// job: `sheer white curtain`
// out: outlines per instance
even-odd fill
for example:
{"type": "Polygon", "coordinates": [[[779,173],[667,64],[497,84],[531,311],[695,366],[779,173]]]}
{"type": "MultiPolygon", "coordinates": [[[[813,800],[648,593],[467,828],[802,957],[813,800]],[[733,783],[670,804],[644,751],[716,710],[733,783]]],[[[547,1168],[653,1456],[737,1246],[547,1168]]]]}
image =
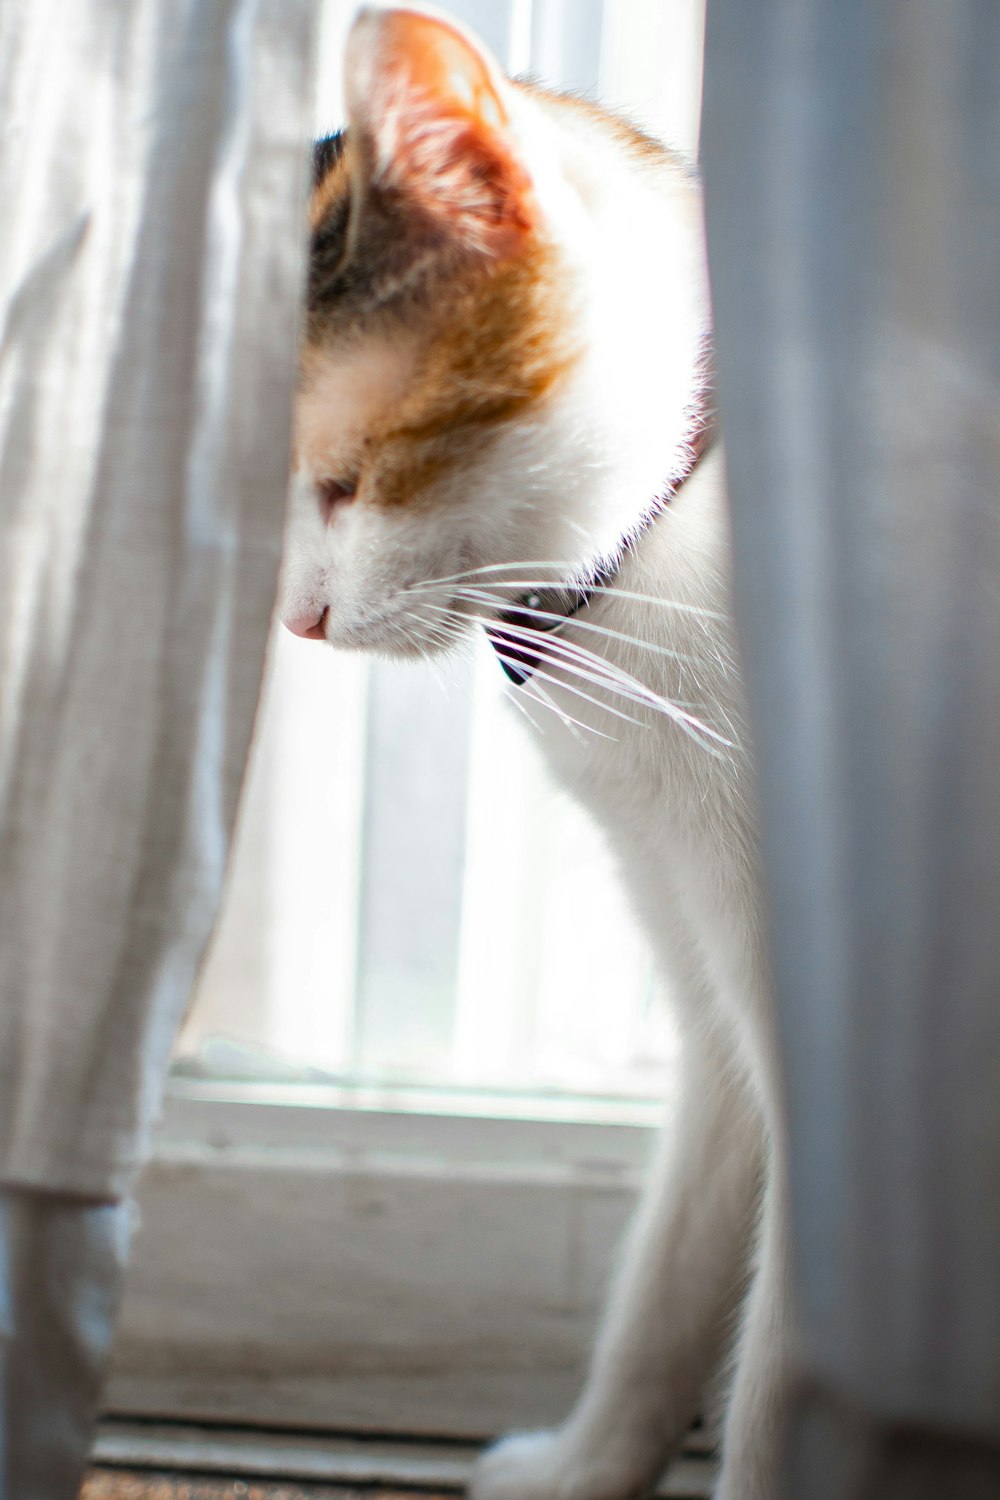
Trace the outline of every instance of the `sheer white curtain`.
{"type": "Polygon", "coordinates": [[[43,0],[13,0],[0,11],[0,154],[4,226],[0,248],[0,1244],[0,1494],[14,1496],[74,1495],[127,1237],[121,1201],[145,1153],[172,1041],[215,916],[258,690],[280,547],[303,233],[304,155],[311,115],[313,8],[309,0],[222,0],[208,7],[176,0],[83,0],[69,8],[43,0]]]}
{"type": "Polygon", "coordinates": [[[719,369],[746,665],[759,754],[780,1033],[787,1066],[796,1275],[802,1311],[787,1495],[797,1500],[985,1500],[1000,1493],[1000,711],[1000,8],[964,0],[882,6],[831,0],[786,0],[767,7],[712,0],[706,55],[704,157],[719,369]]]}

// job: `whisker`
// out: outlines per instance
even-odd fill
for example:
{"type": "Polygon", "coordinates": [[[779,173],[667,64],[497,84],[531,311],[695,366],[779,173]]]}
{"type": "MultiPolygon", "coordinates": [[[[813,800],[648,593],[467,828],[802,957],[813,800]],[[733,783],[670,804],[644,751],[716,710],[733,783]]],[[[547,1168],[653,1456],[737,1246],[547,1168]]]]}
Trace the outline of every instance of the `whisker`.
{"type": "MultiPolygon", "coordinates": [[[[541,667],[536,667],[531,673],[529,681],[533,681],[536,677],[562,688],[605,712],[609,713],[618,718],[643,728],[643,721],[637,719],[615,706],[602,702],[575,684],[546,671],[541,667]]],[[[518,670],[524,664],[495,646],[496,653],[499,659],[518,670]]]]}
{"type": "MultiPolygon", "coordinates": [[[[554,664],[563,666],[599,686],[605,686],[626,696],[641,704],[654,705],[660,700],[655,691],[628,673],[625,669],[575,642],[568,641],[552,632],[540,632],[530,626],[504,622],[496,634],[501,637],[513,637],[529,646],[533,654],[554,664]]],[[[464,622],[492,626],[498,623],[490,617],[458,613],[455,618],[464,622]]],[[[432,606],[445,612],[448,606],[432,606]]]]}
{"type": "Polygon", "coordinates": [[[699,618],[725,624],[728,617],[722,612],[683,602],[623,589],[613,584],[604,585],[598,584],[590,591],[595,595],[605,595],[612,594],[620,598],[670,609],[695,616],[699,618]]]}
{"type": "Polygon", "coordinates": [[[429,607],[434,609],[435,614],[440,615],[440,611],[432,602],[429,606],[428,601],[421,601],[420,607],[416,609],[409,609],[405,611],[405,618],[411,622],[418,623],[426,629],[447,637],[453,640],[459,640],[464,633],[458,622],[445,618],[429,618],[424,611],[429,607]]]}
{"type": "Polygon", "coordinates": [[[422,658],[431,669],[438,685],[445,692],[451,692],[458,684],[451,659],[448,660],[449,672],[445,672],[443,663],[436,653],[447,650],[461,640],[463,634],[453,626],[450,621],[429,621],[413,612],[407,612],[405,617],[410,635],[413,640],[427,649],[422,658]]]}
{"type": "Polygon", "coordinates": [[[488,565],[458,573],[425,580],[407,585],[405,592],[418,593],[437,589],[443,585],[456,584],[484,573],[505,571],[509,569],[552,568],[560,574],[555,584],[552,579],[532,577],[498,578],[493,581],[494,588],[528,590],[536,590],[564,586],[569,593],[584,586],[591,595],[613,594],[620,598],[664,608],[725,624],[727,617],[724,613],[693,604],[620,588],[617,583],[605,584],[588,582],[585,569],[581,570],[579,564],[518,563],[488,565]]]}
{"type": "MultiPolygon", "coordinates": [[[[506,634],[513,634],[526,641],[539,659],[561,667],[584,680],[614,692],[639,706],[646,706],[662,713],[674,721],[709,753],[719,755],[716,745],[725,749],[733,749],[732,742],[698,718],[619,668],[579,647],[579,656],[604,669],[598,678],[583,670],[572,654],[574,643],[564,641],[548,633],[533,631],[530,626],[503,623],[498,627],[506,634]],[[554,660],[550,652],[556,645],[568,654],[554,660]]],[[[491,617],[456,613],[450,606],[428,606],[473,622],[496,627],[499,623],[491,617]]],[[[605,703],[606,710],[630,722],[640,725],[644,723],[605,703]]],[[[549,677],[549,681],[559,681],[571,691],[581,692],[566,681],[549,677]]],[[[521,669],[524,664],[515,659],[510,664],[521,669]]],[[[504,660],[509,660],[499,649],[494,642],[497,653],[504,660]]]]}
{"type": "Polygon", "coordinates": [[[659,695],[622,669],[591,653],[553,635],[540,633],[530,628],[504,624],[502,635],[506,637],[514,636],[516,643],[523,641],[537,659],[559,667],[593,685],[605,688],[640,706],[658,707],[659,695]]]}
{"type": "MultiPolygon", "coordinates": [[[[560,705],[556,703],[540,684],[536,684],[534,690],[525,685],[521,686],[520,691],[537,703],[553,712],[577,739],[581,739],[578,730],[583,730],[602,739],[613,741],[614,737],[571,715],[560,705]]],[[[534,676],[530,681],[534,682],[534,676]]]]}
{"type": "MultiPolygon", "coordinates": [[[[454,622],[446,617],[435,630],[435,624],[411,611],[406,614],[411,630],[416,638],[432,644],[450,644],[460,637],[460,623],[464,624],[469,618],[465,615],[457,615],[454,622]]],[[[538,683],[528,696],[557,715],[571,729],[575,727],[609,740],[613,737],[575,718],[553,700],[538,683]]],[[[573,684],[551,675],[537,667],[533,675],[557,685],[613,715],[640,726],[641,721],[608,704],[604,704],[573,684]]],[[[498,657],[517,666],[513,658],[498,651],[498,657]]],[[[604,683],[588,674],[576,673],[600,685],[604,683]]],[[[508,695],[513,701],[518,702],[512,690],[508,695]]],[[[432,660],[431,665],[437,669],[438,664],[432,660]]],[[[563,665],[557,658],[554,665],[563,665]]],[[[536,727],[529,713],[529,721],[536,727]]],[[[439,606],[429,606],[436,609],[444,608],[439,606]]],[[[443,686],[443,677],[438,674],[443,686]]]]}
{"type": "MultiPolygon", "coordinates": [[[[694,660],[689,654],[677,652],[672,649],[576,616],[567,616],[555,611],[530,609],[531,615],[541,620],[571,623],[574,629],[583,629],[612,640],[617,640],[685,664],[693,664],[694,660]]],[[[472,602],[494,606],[502,612],[510,608],[510,601],[491,598],[484,590],[456,590],[456,596],[472,602]]]]}
{"type": "MultiPolygon", "coordinates": [[[[538,683],[534,690],[528,690],[525,694],[531,701],[546,709],[558,719],[569,731],[575,740],[580,741],[582,737],[579,731],[583,729],[589,729],[581,721],[576,720],[554,703],[550,695],[538,683]]],[[[522,691],[525,689],[522,683],[522,691]]]]}
{"type": "MultiPolygon", "coordinates": [[[[656,707],[656,695],[615,665],[572,643],[549,637],[539,637],[538,633],[528,628],[511,625],[507,633],[526,639],[538,660],[559,667],[595,686],[606,688],[641,706],[656,707]],[[596,672],[586,670],[582,663],[598,668],[596,672]],[[629,691],[633,684],[638,691],[629,691]]],[[[446,614],[447,606],[428,605],[445,616],[437,626],[411,611],[406,613],[415,637],[433,645],[449,645],[460,637],[459,623],[469,623],[470,616],[460,613],[452,619],[446,614]]],[[[606,704],[608,712],[639,725],[643,722],[606,704]]],[[[571,684],[565,682],[570,691],[574,691],[571,684]]],[[[483,622],[480,616],[473,624],[483,622]]],[[[503,660],[513,660],[505,655],[503,660]]]]}
{"type": "Polygon", "coordinates": [[[505,700],[520,712],[527,720],[533,731],[544,735],[544,725],[539,723],[526,706],[524,700],[527,695],[520,691],[515,691],[512,683],[508,684],[504,694],[505,700]]]}
{"type": "Polygon", "coordinates": [[[414,637],[425,643],[440,647],[444,647],[453,643],[457,637],[455,632],[450,628],[450,624],[443,624],[436,629],[434,624],[413,616],[407,616],[408,628],[414,637]]]}
{"type": "Polygon", "coordinates": [[[408,585],[407,590],[417,591],[423,588],[458,582],[484,574],[514,570],[526,570],[536,568],[556,570],[561,577],[570,574],[575,574],[579,569],[579,563],[538,560],[536,561],[518,561],[506,563],[489,564],[462,570],[451,575],[444,575],[408,585]]]}

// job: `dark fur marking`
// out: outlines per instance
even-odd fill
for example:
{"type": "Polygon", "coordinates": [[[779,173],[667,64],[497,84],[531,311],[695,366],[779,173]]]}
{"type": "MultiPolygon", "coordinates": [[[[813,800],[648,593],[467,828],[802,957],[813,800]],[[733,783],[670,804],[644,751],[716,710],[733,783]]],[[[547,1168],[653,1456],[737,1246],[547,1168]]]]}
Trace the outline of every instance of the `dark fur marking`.
{"type": "Polygon", "coordinates": [[[346,147],[346,132],[341,129],[332,134],[315,142],[313,152],[313,190],[319,187],[331,169],[340,159],[346,147]]]}
{"type": "Polygon", "coordinates": [[[333,205],[312,235],[310,245],[309,286],[308,304],[311,311],[316,308],[331,295],[339,276],[346,248],[350,206],[349,195],[345,196],[333,205]]]}
{"type": "Polygon", "coordinates": [[[310,245],[308,309],[313,334],[343,332],[354,323],[381,310],[399,312],[407,302],[414,311],[428,294],[432,262],[438,274],[451,268],[452,258],[438,228],[409,204],[397,190],[369,186],[360,209],[350,256],[347,252],[351,203],[349,193],[331,204],[313,232],[310,245]]]}

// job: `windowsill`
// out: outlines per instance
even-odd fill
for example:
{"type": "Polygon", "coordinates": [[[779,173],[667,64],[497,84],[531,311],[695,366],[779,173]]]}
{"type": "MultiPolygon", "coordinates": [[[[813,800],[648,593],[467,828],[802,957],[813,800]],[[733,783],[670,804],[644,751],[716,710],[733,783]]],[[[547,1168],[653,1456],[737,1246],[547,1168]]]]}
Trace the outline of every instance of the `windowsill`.
{"type": "MultiPolygon", "coordinates": [[[[478,1448],[469,1444],[358,1438],[281,1432],[257,1429],[111,1420],[102,1422],[93,1451],[94,1462],[105,1466],[150,1468],[238,1478],[275,1479],[441,1492],[463,1491],[478,1448]]],[[[710,1493],[716,1465],[693,1441],[656,1492],[664,1500],[704,1500],[710,1493]]]]}
{"type": "Polygon", "coordinates": [[[618,1125],[657,1128],[664,1122],[663,1101],[614,1095],[368,1083],[256,1080],[222,1077],[192,1079],[174,1073],[168,1084],[166,1122],[204,1106],[212,1109],[232,1105],[235,1117],[239,1109],[256,1106],[282,1107],[304,1112],[301,1118],[306,1129],[315,1122],[314,1116],[332,1110],[490,1120],[566,1124],[618,1125]]]}

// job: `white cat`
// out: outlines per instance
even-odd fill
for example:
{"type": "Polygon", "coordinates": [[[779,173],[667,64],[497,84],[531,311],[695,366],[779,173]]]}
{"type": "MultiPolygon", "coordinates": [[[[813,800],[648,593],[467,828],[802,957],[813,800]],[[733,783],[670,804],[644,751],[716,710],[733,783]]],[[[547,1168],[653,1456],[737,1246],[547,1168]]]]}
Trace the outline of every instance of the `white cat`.
{"type": "Polygon", "coordinates": [[[281,612],[296,633],[389,655],[438,651],[485,624],[530,716],[548,719],[538,744],[560,778],[601,821],[668,982],[683,1038],[683,1102],[628,1243],[581,1401],[562,1429],[506,1439],[481,1460],[472,1483],[476,1500],[622,1500],[648,1491],[680,1441],[737,1334],[718,1500],[772,1500],[782,1395],[789,1352],[783,1171],[760,907],[752,775],[730,614],[724,464],[708,410],[710,319],[698,183],[681,159],[595,106],[507,80],[475,40],[442,17],[411,10],[364,10],[351,31],[347,61],[348,132],[316,146],[308,318],[296,419],[295,474],[281,612]]]}

